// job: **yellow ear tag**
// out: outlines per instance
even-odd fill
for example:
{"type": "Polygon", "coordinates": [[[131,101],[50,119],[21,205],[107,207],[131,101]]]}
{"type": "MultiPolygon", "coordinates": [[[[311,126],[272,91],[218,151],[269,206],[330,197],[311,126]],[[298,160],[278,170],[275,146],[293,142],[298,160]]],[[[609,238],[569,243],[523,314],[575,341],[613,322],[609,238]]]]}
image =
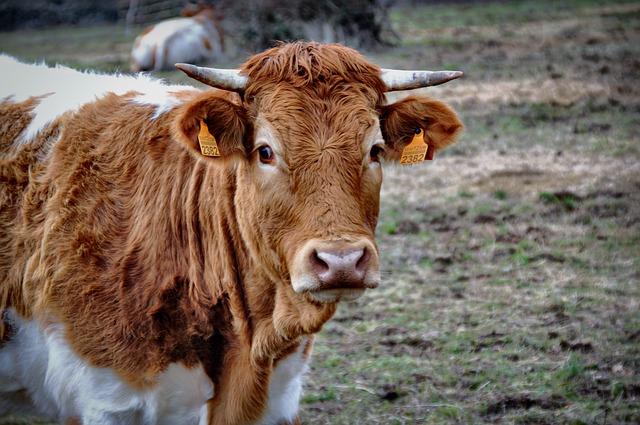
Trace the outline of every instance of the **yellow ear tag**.
{"type": "Polygon", "coordinates": [[[200,131],[198,135],[198,139],[202,155],[207,156],[211,156],[216,157],[220,156],[219,150],[217,144],[215,137],[210,133],[208,127],[201,117],[200,122],[200,131]]]}
{"type": "Polygon", "coordinates": [[[423,135],[424,135],[424,130],[420,128],[421,129],[416,129],[416,133],[413,138],[412,142],[403,149],[401,157],[400,164],[415,164],[424,161],[428,148],[428,144],[425,143],[423,135]]]}

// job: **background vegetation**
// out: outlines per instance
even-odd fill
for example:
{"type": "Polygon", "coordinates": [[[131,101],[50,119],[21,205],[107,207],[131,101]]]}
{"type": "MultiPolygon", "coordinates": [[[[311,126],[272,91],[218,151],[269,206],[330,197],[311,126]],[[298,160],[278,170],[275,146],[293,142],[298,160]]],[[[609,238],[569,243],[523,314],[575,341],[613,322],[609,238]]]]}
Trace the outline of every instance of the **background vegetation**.
{"type": "MultiPolygon", "coordinates": [[[[454,105],[468,128],[458,144],[425,165],[386,170],[378,238],[382,256],[383,285],[356,302],[343,305],[318,338],[301,408],[304,424],[640,424],[640,40],[640,3],[587,0],[560,2],[545,0],[427,5],[399,5],[389,10],[389,20],[401,40],[397,46],[367,53],[370,58],[383,67],[440,69],[462,69],[465,79],[420,91],[454,105]]],[[[30,60],[62,61],[72,66],[110,71],[128,69],[128,54],[134,34],[126,36],[122,27],[110,25],[0,33],[0,50],[30,60]]],[[[231,47],[227,61],[213,65],[232,67],[244,60],[246,51],[231,47]]],[[[35,418],[0,418],[0,424],[39,423],[35,418]]],[[[188,81],[176,72],[158,75],[180,83],[188,81]]]]}

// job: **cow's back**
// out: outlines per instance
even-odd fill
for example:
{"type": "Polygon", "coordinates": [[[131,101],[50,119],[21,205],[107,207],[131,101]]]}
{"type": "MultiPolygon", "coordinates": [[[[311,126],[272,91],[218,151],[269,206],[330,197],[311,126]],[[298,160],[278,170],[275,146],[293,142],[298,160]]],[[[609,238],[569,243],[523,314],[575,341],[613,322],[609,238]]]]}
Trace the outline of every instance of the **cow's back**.
{"type": "MultiPolygon", "coordinates": [[[[21,78],[12,85],[0,83],[0,311],[8,307],[15,307],[21,315],[28,317],[42,293],[43,275],[54,281],[56,274],[74,269],[87,270],[87,266],[70,263],[72,257],[91,262],[94,273],[107,265],[105,259],[112,258],[117,246],[122,247],[130,218],[125,212],[141,190],[141,185],[152,191],[157,181],[139,181],[145,166],[157,175],[160,171],[158,160],[164,149],[161,134],[168,135],[167,121],[156,119],[181,101],[170,93],[186,87],[170,87],[145,78],[119,77],[78,72],[65,68],[50,68],[19,63],[11,58],[0,56],[0,63],[21,78]],[[94,259],[82,257],[82,251],[94,259]]],[[[196,93],[192,88],[184,93],[196,93]]]]}

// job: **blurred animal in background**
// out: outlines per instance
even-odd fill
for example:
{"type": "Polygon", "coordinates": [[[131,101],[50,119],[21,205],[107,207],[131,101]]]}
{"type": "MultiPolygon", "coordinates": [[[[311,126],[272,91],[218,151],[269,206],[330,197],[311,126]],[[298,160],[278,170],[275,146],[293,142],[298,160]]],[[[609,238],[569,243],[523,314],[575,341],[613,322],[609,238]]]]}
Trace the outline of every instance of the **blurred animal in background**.
{"type": "Polygon", "coordinates": [[[224,52],[224,33],[218,17],[213,6],[206,4],[201,3],[185,5],[180,17],[166,20],[148,27],[135,39],[130,58],[131,71],[135,72],[151,70],[157,71],[174,69],[174,64],[178,62],[201,63],[221,58],[224,52]]]}

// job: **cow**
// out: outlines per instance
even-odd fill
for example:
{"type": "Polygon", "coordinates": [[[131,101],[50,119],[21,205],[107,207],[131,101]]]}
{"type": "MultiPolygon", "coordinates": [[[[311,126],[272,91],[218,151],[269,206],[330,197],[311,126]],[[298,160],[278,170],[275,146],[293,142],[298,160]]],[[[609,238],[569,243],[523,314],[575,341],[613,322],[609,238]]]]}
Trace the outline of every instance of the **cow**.
{"type": "Polygon", "coordinates": [[[379,68],[354,50],[340,45],[297,42],[280,45],[251,57],[238,69],[217,69],[178,64],[188,75],[215,88],[204,89],[166,84],[147,75],[105,75],[24,63],[3,55],[0,60],[4,75],[0,88],[0,414],[29,412],[76,424],[299,424],[298,405],[315,335],[332,316],[340,302],[353,300],[381,284],[379,252],[374,237],[378,216],[383,163],[420,162],[456,140],[464,125],[447,104],[423,95],[410,95],[389,105],[385,93],[439,84],[461,76],[457,71],[404,71],[379,68]]]}
{"type": "Polygon", "coordinates": [[[158,71],[173,69],[173,65],[177,62],[192,62],[197,63],[222,59],[224,52],[224,31],[213,7],[206,4],[198,4],[196,5],[188,5],[182,10],[181,17],[169,19],[147,27],[134,40],[130,56],[130,68],[132,72],[147,71],[153,70],[158,71]]]}

